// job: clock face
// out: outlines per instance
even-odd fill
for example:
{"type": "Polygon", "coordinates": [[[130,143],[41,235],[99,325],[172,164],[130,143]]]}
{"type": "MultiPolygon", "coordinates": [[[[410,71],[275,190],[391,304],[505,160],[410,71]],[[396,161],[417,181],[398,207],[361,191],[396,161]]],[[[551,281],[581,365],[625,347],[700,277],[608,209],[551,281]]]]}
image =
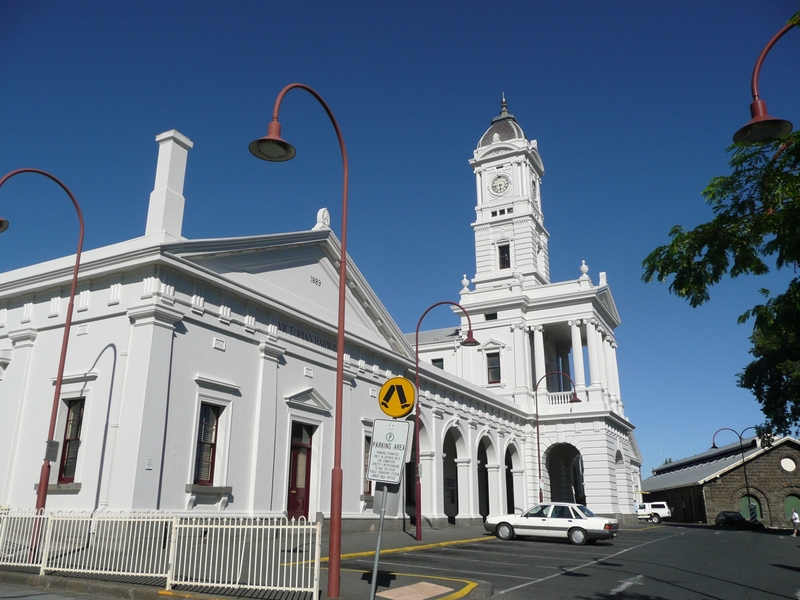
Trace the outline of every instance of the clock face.
{"type": "Polygon", "coordinates": [[[506,192],[509,186],[509,180],[504,176],[498,176],[492,181],[491,185],[491,189],[494,193],[498,194],[502,194],[506,192]]]}

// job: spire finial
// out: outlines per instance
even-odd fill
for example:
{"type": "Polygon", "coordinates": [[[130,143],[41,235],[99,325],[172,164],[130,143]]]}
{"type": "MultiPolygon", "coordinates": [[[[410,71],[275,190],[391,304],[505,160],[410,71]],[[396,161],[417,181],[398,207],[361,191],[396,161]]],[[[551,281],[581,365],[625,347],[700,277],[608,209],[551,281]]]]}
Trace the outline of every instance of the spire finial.
{"type": "Polygon", "coordinates": [[[514,119],[514,116],[508,111],[507,107],[507,103],[504,91],[501,96],[501,110],[499,115],[495,117],[492,121],[493,124],[499,121],[506,119],[514,119]]]}

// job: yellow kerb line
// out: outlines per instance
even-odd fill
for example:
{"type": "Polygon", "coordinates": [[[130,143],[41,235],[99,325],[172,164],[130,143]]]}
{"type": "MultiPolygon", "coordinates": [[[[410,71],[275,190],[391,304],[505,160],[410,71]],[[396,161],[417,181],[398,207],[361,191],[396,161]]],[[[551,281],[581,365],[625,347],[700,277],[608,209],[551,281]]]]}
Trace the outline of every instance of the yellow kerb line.
{"type": "MultiPolygon", "coordinates": [[[[385,555],[403,552],[436,548],[482,541],[489,541],[497,539],[485,536],[483,537],[464,540],[458,540],[420,545],[400,548],[396,548],[381,550],[380,554],[385,555]]],[[[374,555],[376,551],[368,551],[341,555],[341,559],[361,558],[374,555]]],[[[323,557],[320,562],[328,562],[330,557],[323,557]]]]}

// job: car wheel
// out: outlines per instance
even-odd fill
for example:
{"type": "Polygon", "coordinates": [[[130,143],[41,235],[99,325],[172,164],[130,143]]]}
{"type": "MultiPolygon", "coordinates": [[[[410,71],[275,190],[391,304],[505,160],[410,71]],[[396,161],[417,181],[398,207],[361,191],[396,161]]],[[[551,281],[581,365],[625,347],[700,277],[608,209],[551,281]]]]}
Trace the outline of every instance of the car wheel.
{"type": "Polygon", "coordinates": [[[496,533],[497,537],[502,540],[510,540],[514,538],[514,531],[511,525],[507,523],[502,523],[497,526],[496,533]]]}
{"type": "Polygon", "coordinates": [[[652,522],[656,524],[659,524],[662,520],[661,516],[657,514],[653,514],[651,518],[652,522]]]}
{"type": "Polygon", "coordinates": [[[572,528],[568,534],[570,542],[575,545],[584,545],[588,542],[588,537],[586,533],[583,529],[577,528],[572,528]]]}

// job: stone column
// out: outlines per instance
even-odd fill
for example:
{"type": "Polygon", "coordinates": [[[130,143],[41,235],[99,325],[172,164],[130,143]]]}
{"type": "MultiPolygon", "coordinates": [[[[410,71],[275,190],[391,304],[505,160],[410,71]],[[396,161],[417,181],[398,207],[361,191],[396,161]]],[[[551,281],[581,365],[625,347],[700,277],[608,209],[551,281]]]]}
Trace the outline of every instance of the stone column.
{"type": "Polygon", "coordinates": [[[614,402],[617,397],[617,392],[611,357],[611,350],[612,339],[609,333],[607,332],[603,339],[603,360],[605,367],[606,380],[608,392],[614,402]]]}
{"type": "Polygon", "coordinates": [[[441,476],[435,468],[435,458],[436,454],[432,451],[421,451],[420,456],[421,486],[421,498],[422,506],[421,511],[423,526],[428,521],[433,522],[433,519],[442,515],[442,509],[437,510],[436,506],[437,502],[437,498],[442,496],[438,492],[441,485],[441,476]]]}
{"type": "Polygon", "coordinates": [[[521,322],[511,326],[513,338],[515,378],[515,394],[523,394],[530,388],[529,373],[529,351],[525,331],[525,323],[521,322]]]}
{"type": "Polygon", "coordinates": [[[533,386],[537,386],[540,393],[547,392],[546,382],[546,378],[543,378],[546,372],[546,367],[544,350],[543,325],[532,326],[534,337],[534,353],[535,369],[533,386]]]}
{"type": "Polygon", "coordinates": [[[505,482],[501,477],[504,473],[501,469],[501,464],[487,464],[488,493],[489,507],[490,514],[502,514],[506,512],[505,501],[505,482]]]}
{"type": "MultiPolygon", "coordinates": [[[[514,490],[514,513],[516,514],[525,510],[536,502],[530,502],[525,492],[524,475],[524,469],[512,469],[513,484],[514,490]]],[[[538,496],[536,500],[538,502],[538,496]]]]}
{"type": "MultiPolygon", "coordinates": [[[[110,494],[110,505],[120,509],[158,509],[162,472],[162,452],[169,407],[170,378],[175,324],[184,317],[180,311],[156,303],[130,308],[127,313],[131,323],[128,365],[120,412],[120,424],[117,441],[121,448],[126,448],[126,452],[116,453],[111,469],[110,494]],[[153,470],[144,468],[147,459],[152,459],[153,470]]],[[[166,481],[164,485],[179,485],[183,487],[187,482],[166,481]]]]}
{"type": "Polygon", "coordinates": [[[585,320],[587,335],[587,346],[589,362],[590,389],[601,389],[600,368],[598,357],[598,335],[595,320],[585,320]]]}
{"type": "Polygon", "coordinates": [[[278,364],[286,349],[278,343],[276,332],[272,331],[265,340],[259,344],[259,373],[257,398],[254,417],[250,481],[250,496],[248,504],[252,513],[263,512],[281,512],[283,508],[283,499],[282,494],[275,495],[275,456],[273,440],[278,422],[279,399],[278,394],[278,364]]]}
{"type": "Polygon", "coordinates": [[[598,359],[601,385],[607,395],[609,392],[609,384],[606,360],[605,359],[606,332],[602,327],[598,327],[597,334],[598,332],[597,341],[597,355],[598,359]]]}
{"type": "Polygon", "coordinates": [[[582,348],[581,324],[580,320],[568,321],[570,328],[572,340],[572,350],[574,374],[573,375],[576,385],[576,393],[580,393],[586,390],[585,371],[584,360],[582,348]]]}
{"type": "MultiPolygon", "coordinates": [[[[39,442],[28,446],[23,440],[27,437],[22,430],[22,423],[30,374],[34,342],[38,334],[38,330],[31,327],[8,332],[8,336],[12,343],[13,349],[12,357],[7,359],[6,369],[13,359],[14,369],[4,375],[4,396],[2,402],[4,409],[3,420],[5,424],[1,429],[6,435],[0,436],[0,456],[3,463],[0,472],[0,480],[3,484],[0,490],[0,505],[9,505],[17,507],[33,506],[33,499],[25,504],[11,496],[12,490],[25,490],[25,495],[29,497],[29,492],[38,479],[38,469],[41,465],[44,457],[48,420],[52,404],[53,392],[47,397],[41,397],[40,410],[30,411],[34,414],[40,415],[42,426],[36,428],[36,436],[39,442]],[[22,482],[15,484],[12,480],[17,452],[21,443],[27,447],[23,451],[23,460],[27,448],[33,448],[37,469],[23,475],[22,482]]],[[[57,463],[54,470],[51,463],[51,472],[59,467],[57,463]]]]}
{"type": "Polygon", "coordinates": [[[458,476],[458,512],[456,520],[461,520],[473,518],[479,513],[476,509],[477,503],[477,486],[475,485],[471,476],[472,458],[456,458],[455,460],[458,476]]]}
{"type": "MultiPolygon", "coordinates": [[[[442,518],[446,520],[444,509],[444,479],[443,448],[444,438],[443,425],[444,411],[431,400],[432,406],[430,410],[430,428],[428,435],[430,449],[433,453],[430,477],[426,487],[426,479],[422,480],[422,495],[429,494],[430,503],[430,511],[426,511],[426,506],[423,501],[423,515],[427,515],[431,518],[442,518]]],[[[426,475],[425,470],[422,477],[426,475]]],[[[420,407],[425,408],[424,404],[420,407]]]]}
{"type": "Polygon", "coordinates": [[[613,339],[610,345],[609,356],[615,388],[615,392],[618,404],[619,413],[624,417],[624,406],[621,399],[621,392],[616,354],[616,350],[617,344],[613,339]]]}

